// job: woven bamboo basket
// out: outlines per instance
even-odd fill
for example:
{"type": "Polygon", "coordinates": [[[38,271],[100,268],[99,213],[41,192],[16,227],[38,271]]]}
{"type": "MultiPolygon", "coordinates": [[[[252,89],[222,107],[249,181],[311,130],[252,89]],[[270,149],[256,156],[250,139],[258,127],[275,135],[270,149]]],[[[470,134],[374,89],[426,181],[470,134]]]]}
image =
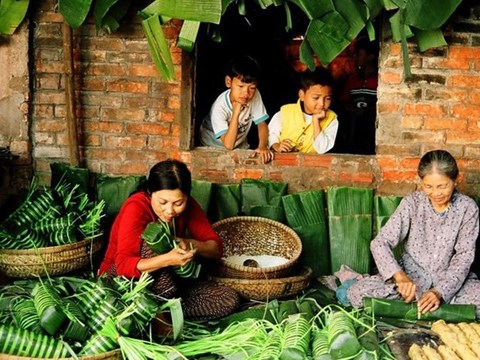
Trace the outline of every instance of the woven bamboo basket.
{"type": "Polygon", "coordinates": [[[52,276],[61,275],[83,268],[89,264],[93,255],[102,248],[102,241],[100,237],[95,239],[88,239],[77,242],[71,244],[34,249],[16,250],[4,249],[0,250],[0,271],[10,278],[30,278],[48,275],[52,276]]]}
{"type": "MultiPolygon", "coordinates": [[[[78,360],[119,360],[123,359],[120,349],[114,350],[101,354],[92,355],[79,357],[78,360]]],[[[24,357],[12,355],[4,354],[0,354],[0,360],[35,360],[39,358],[24,357]]],[[[57,360],[72,360],[75,358],[71,357],[72,358],[61,358],[57,360]]]]}
{"type": "Polygon", "coordinates": [[[223,241],[224,254],[216,271],[216,276],[227,278],[252,279],[270,279],[284,277],[288,276],[295,271],[302,249],[301,239],[292,229],[281,223],[267,218],[247,216],[240,216],[223,219],[212,225],[223,241]],[[286,259],[283,263],[271,266],[261,266],[255,267],[231,262],[225,259],[232,256],[242,256],[251,257],[268,255],[286,259]]]}
{"type": "Polygon", "coordinates": [[[312,273],[312,269],[308,267],[303,267],[297,275],[288,277],[272,279],[242,279],[232,278],[212,277],[212,280],[219,284],[225,285],[234,289],[242,296],[248,299],[264,301],[283,298],[296,295],[309,286],[312,273]]]}

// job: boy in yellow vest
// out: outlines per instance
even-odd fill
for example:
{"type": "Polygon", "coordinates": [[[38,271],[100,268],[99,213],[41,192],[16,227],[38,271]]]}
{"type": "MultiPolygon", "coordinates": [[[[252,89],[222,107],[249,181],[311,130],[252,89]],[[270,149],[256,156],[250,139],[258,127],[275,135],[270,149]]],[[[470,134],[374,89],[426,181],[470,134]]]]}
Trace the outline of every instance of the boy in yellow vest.
{"type": "Polygon", "coordinates": [[[301,74],[300,81],[299,100],[294,104],[288,104],[281,107],[280,111],[275,114],[269,124],[269,147],[276,152],[291,152],[298,151],[303,153],[320,154],[328,152],[334,145],[339,126],[337,115],[329,108],[331,104],[334,80],[328,70],[322,67],[318,67],[313,71],[307,70],[301,74]]]}

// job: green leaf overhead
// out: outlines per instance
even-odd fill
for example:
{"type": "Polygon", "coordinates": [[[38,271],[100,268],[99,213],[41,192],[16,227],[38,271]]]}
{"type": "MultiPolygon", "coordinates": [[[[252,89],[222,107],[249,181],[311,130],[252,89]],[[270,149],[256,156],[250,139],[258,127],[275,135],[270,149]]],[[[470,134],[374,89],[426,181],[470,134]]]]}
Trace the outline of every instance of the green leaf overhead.
{"type": "Polygon", "coordinates": [[[24,19],[28,9],[29,4],[29,0],[0,0],[0,34],[12,35],[24,19]]]}
{"type": "Polygon", "coordinates": [[[58,7],[59,11],[62,15],[67,23],[73,28],[77,28],[83,24],[89,12],[92,5],[92,0],[58,0],[58,7]]]}
{"type": "Polygon", "coordinates": [[[419,50],[422,52],[432,48],[442,47],[447,45],[442,31],[438,29],[432,30],[426,30],[414,29],[415,38],[419,47],[419,50]]]}
{"type": "Polygon", "coordinates": [[[440,28],[448,19],[450,17],[461,2],[461,0],[443,0],[440,2],[437,0],[411,0],[406,3],[405,12],[405,22],[410,25],[422,30],[428,30],[440,28]]]}
{"type": "Polygon", "coordinates": [[[179,19],[188,20],[219,24],[222,13],[222,0],[190,0],[186,1],[170,0],[156,0],[141,11],[148,16],[157,15],[161,15],[179,19]]]}

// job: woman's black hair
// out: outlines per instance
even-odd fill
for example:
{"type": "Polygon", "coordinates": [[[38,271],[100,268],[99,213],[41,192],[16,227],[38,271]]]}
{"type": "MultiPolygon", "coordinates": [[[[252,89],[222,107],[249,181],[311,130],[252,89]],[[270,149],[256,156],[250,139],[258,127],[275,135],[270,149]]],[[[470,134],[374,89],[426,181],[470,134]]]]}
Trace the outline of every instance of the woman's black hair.
{"type": "Polygon", "coordinates": [[[459,171],[455,158],[448,152],[444,150],[434,150],[428,152],[424,154],[419,163],[417,173],[422,180],[427,174],[436,173],[444,175],[451,179],[455,181],[458,177],[459,171]]]}
{"type": "Polygon", "coordinates": [[[143,190],[150,194],[160,190],[174,190],[179,189],[186,195],[190,195],[191,191],[191,173],[185,163],[174,159],[168,159],[158,163],[151,168],[149,175],[144,185],[143,190]]]}

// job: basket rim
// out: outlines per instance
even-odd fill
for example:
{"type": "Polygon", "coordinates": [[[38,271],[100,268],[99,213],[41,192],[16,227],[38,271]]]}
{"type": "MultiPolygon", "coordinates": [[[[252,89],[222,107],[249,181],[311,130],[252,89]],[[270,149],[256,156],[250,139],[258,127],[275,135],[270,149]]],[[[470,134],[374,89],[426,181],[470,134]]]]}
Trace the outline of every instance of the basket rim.
{"type": "Polygon", "coordinates": [[[239,285],[246,285],[267,283],[273,285],[278,285],[287,282],[303,281],[311,277],[313,273],[313,269],[307,266],[302,266],[298,275],[280,278],[248,279],[229,278],[213,276],[212,277],[213,280],[217,280],[221,282],[232,282],[239,285]]]}
{"type": "Polygon", "coordinates": [[[69,244],[53,246],[37,248],[27,249],[0,249],[0,255],[35,255],[48,253],[51,254],[74,249],[79,248],[84,246],[88,243],[92,243],[96,241],[101,241],[101,237],[94,238],[89,238],[82,240],[69,244]]]}
{"type": "Polygon", "coordinates": [[[240,265],[225,261],[224,257],[220,260],[221,264],[229,268],[249,273],[268,273],[286,269],[292,266],[297,261],[301,254],[303,249],[302,242],[298,234],[293,229],[278,221],[267,218],[255,216],[234,216],[220,220],[211,225],[216,232],[216,227],[233,222],[243,221],[247,221],[268,223],[277,226],[291,235],[296,241],[298,246],[295,252],[295,258],[289,260],[283,264],[267,267],[262,267],[258,268],[240,265]]]}

